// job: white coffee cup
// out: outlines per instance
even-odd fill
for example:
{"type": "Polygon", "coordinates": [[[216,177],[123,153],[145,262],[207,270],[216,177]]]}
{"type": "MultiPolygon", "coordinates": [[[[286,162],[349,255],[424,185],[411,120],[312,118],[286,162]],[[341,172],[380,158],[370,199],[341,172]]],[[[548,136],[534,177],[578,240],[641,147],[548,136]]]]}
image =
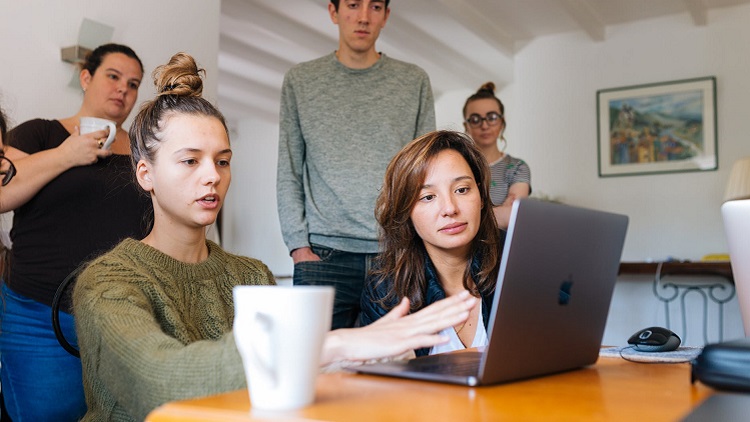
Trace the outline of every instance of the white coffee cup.
{"type": "Polygon", "coordinates": [[[79,127],[80,134],[86,134],[92,132],[109,129],[109,133],[107,139],[102,144],[101,149],[108,149],[115,138],[116,132],[116,125],[114,122],[107,119],[92,117],[81,117],[80,120],[80,129],[79,127]]]}
{"type": "Polygon", "coordinates": [[[315,382],[320,369],[320,358],[325,335],[330,329],[334,292],[333,286],[236,286],[233,291],[235,314],[233,329],[236,345],[242,357],[252,408],[258,410],[294,410],[313,403],[315,393],[315,382]]]}

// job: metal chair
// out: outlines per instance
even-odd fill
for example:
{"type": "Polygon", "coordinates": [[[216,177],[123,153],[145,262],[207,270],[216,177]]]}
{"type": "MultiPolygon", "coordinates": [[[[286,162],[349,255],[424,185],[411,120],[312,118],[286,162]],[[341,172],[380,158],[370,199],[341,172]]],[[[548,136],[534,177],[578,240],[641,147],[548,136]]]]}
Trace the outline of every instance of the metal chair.
{"type": "Polygon", "coordinates": [[[80,272],[85,268],[85,265],[81,265],[71,272],[61,283],[55,293],[52,304],[52,324],[55,335],[59,343],[67,352],[76,357],[80,358],[80,353],[65,337],[60,326],[59,315],[61,303],[63,298],[66,293],[69,294],[67,287],[75,281],[80,272]]]}
{"type": "Polygon", "coordinates": [[[679,297],[682,322],[682,340],[686,343],[687,335],[687,314],[685,298],[689,294],[696,294],[702,299],[703,321],[703,331],[704,343],[708,345],[708,312],[709,300],[718,305],[719,309],[719,337],[718,342],[723,341],[724,311],[723,305],[732,299],[736,295],[732,277],[724,273],[705,269],[691,270],[680,269],[676,267],[663,271],[664,262],[658,262],[653,285],[653,293],[664,304],[667,328],[671,329],[669,304],[679,297]],[[718,282],[703,283],[699,282],[680,282],[674,281],[662,282],[667,275],[715,276],[724,278],[728,283],[718,282]]]}

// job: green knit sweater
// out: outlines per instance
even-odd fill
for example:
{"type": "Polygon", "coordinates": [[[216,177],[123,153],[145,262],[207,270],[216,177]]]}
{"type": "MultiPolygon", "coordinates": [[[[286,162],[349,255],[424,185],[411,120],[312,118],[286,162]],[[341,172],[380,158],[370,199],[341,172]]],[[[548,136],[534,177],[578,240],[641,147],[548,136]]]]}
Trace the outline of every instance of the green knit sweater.
{"type": "Polygon", "coordinates": [[[247,284],[265,285],[274,283],[272,274],[264,264],[257,260],[229,254],[208,240],[209,254],[207,261],[196,264],[180,262],[139,241],[126,239],[111,251],[93,261],[79,276],[74,290],[73,303],[83,370],[84,389],[88,408],[84,421],[124,421],[143,420],[150,411],[168,401],[207,395],[246,387],[242,363],[231,332],[234,313],[232,295],[232,286],[247,284]]]}

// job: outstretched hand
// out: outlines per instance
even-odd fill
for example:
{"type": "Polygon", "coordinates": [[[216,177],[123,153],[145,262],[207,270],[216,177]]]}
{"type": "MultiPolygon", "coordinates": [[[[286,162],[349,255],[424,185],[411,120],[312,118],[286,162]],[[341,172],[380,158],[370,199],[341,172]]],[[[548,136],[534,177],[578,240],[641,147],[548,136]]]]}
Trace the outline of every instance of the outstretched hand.
{"type": "Polygon", "coordinates": [[[429,347],[448,341],[447,337],[438,334],[441,330],[463,322],[468,318],[470,310],[478,303],[478,299],[470,295],[467,290],[459,294],[439,301],[413,314],[409,314],[409,302],[406,297],[386,315],[374,323],[366,327],[334,330],[328,333],[323,347],[322,365],[338,361],[359,361],[396,356],[414,349],[429,347]]]}
{"type": "Polygon", "coordinates": [[[80,166],[93,164],[100,158],[106,157],[112,154],[110,150],[101,149],[100,140],[106,139],[108,134],[108,130],[100,130],[81,135],[77,126],[73,133],[58,147],[63,159],[67,162],[70,167],[80,166]]]}

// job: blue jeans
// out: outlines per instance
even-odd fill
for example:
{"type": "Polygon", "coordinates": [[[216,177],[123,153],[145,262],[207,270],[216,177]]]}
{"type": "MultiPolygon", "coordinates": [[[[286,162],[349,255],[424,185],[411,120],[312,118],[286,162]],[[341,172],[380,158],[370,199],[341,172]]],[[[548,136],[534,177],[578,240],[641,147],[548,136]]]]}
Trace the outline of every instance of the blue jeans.
{"type": "Polygon", "coordinates": [[[313,261],[301,262],[294,265],[293,285],[327,285],[335,287],[335,295],[332,319],[332,329],[353,327],[357,323],[360,311],[360,303],[364,282],[370,269],[372,260],[377,254],[354,253],[337,250],[317,245],[312,245],[312,251],[320,257],[322,261],[313,261]]]}
{"type": "MultiPolygon", "coordinates": [[[[71,355],[60,346],[54,334],[51,323],[51,308],[34,300],[21,296],[2,284],[2,301],[0,305],[0,350],[2,393],[7,410],[13,422],[36,421],[77,421],[87,412],[83,390],[81,360],[71,355]]],[[[60,312],[60,322],[63,333],[70,343],[77,348],[77,341],[74,326],[74,318],[69,314],[60,312]]]]}

